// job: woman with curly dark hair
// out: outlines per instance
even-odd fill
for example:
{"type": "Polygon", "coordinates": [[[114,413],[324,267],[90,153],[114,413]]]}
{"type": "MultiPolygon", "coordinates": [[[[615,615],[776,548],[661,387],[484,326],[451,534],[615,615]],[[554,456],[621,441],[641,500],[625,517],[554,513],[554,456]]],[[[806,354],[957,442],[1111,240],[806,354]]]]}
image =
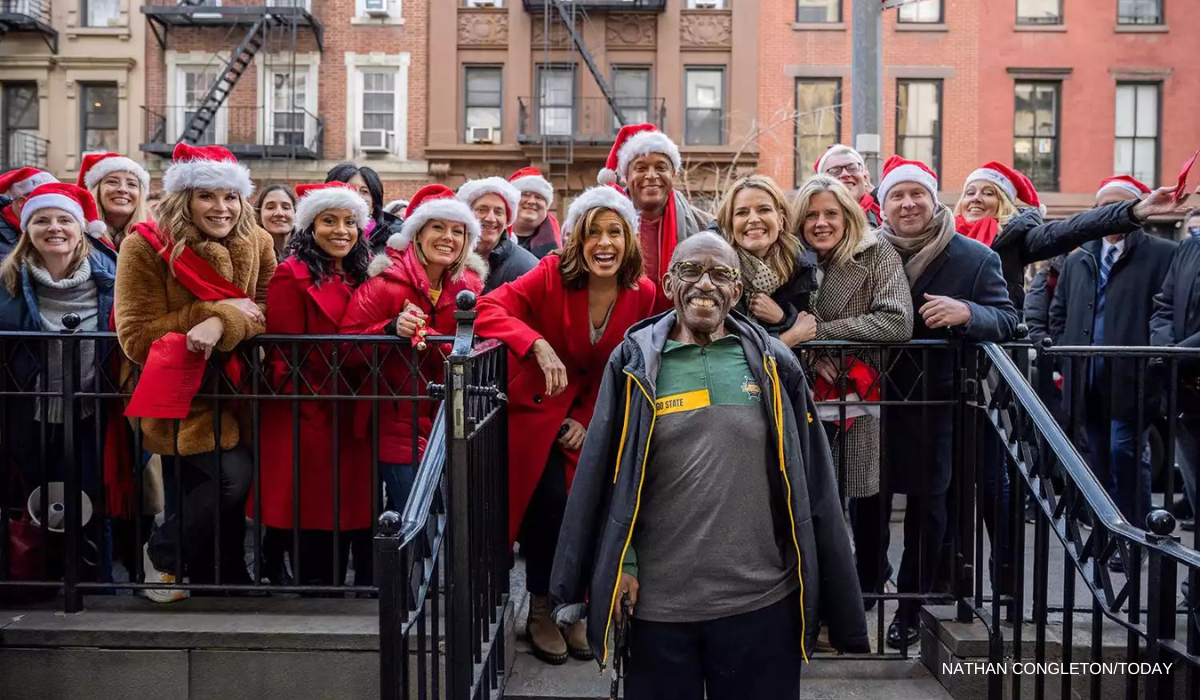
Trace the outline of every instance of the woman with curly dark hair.
{"type": "MultiPolygon", "coordinates": [[[[291,555],[293,580],[299,585],[339,585],[344,581],[350,545],[361,539],[369,542],[373,497],[369,446],[352,438],[353,404],[311,398],[345,391],[345,383],[334,370],[333,345],[315,342],[294,350],[287,343],[271,349],[266,360],[267,376],[273,390],[297,399],[263,403],[260,424],[271,427],[259,436],[261,472],[261,514],[254,519],[268,528],[268,538],[280,539],[278,530],[299,529],[299,550],[294,549],[290,532],[283,536],[291,555]],[[338,562],[333,559],[333,538],[338,538],[338,562]],[[335,507],[333,494],[338,492],[340,504],[335,507]],[[300,367],[293,367],[293,358],[300,358],[300,367]],[[342,434],[335,440],[334,425],[342,434]]],[[[297,186],[296,230],[288,244],[289,257],[280,264],[266,291],[268,304],[272,306],[266,333],[296,335],[336,335],[354,288],[365,280],[371,255],[362,231],[369,216],[367,205],[350,186],[339,183],[297,186]]],[[[355,547],[356,558],[369,555],[369,548],[355,547]]],[[[251,499],[251,515],[259,499],[251,499]]]]}

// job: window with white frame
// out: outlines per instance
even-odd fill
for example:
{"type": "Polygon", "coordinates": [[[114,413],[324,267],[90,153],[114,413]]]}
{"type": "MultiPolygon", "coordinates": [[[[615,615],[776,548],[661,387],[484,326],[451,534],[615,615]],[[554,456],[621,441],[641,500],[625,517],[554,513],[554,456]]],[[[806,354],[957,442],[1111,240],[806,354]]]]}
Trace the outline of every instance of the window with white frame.
{"type": "Polygon", "coordinates": [[[361,70],[361,126],[359,138],[359,147],[365,151],[394,152],[396,140],[395,126],[396,120],[396,72],[389,70],[361,70]]]}
{"type": "Polygon", "coordinates": [[[1161,88],[1159,83],[1119,83],[1116,90],[1116,120],[1114,159],[1114,173],[1128,174],[1145,183],[1158,182],[1159,131],[1161,88]]]}
{"type": "MultiPolygon", "coordinates": [[[[465,123],[468,135],[478,129],[491,129],[498,133],[502,126],[502,68],[493,66],[466,66],[465,71],[465,92],[464,97],[465,123]]],[[[468,141],[474,140],[468,136],[468,141]]]]}
{"type": "MultiPolygon", "coordinates": [[[[651,115],[651,73],[649,67],[617,66],[613,68],[613,90],[616,103],[620,109],[626,124],[658,123],[657,115],[651,115]]],[[[614,134],[621,126],[614,113],[613,126],[614,134]]]]}
{"type": "Polygon", "coordinates": [[[119,0],[81,0],[85,26],[90,27],[106,27],[119,26],[119,0]]]}
{"type": "Polygon", "coordinates": [[[1120,25],[1158,25],[1163,23],[1163,15],[1162,0],[1118,0],[1117,9],[1118,15],[1117,20],[1120,25]]]}
{"type": "Polygon", "coordinates": [[[842,18],[841,0],[798,0],[796,21],[802,23],[833,23],[840,22],[842,18]]]}
{"type": "Polygon", "coordinates": [[[307,68],[293,72],[288,68],[269,70],[270,91],[268,119],[268,131],[271,145],[302,147],[309,143],[309,122],[307,110],[309,88],[307,68]]]}
{"type": "Polygon", "coordinates": [[[719,67],[685,68],[685,145],[724,145],[724,69],[719,67]]]}
{"type": "Polygon", "coordinates": [[[574,68],[570,66],[539,66],[538,75],[538,121],[540,134],[554,136],[572,136],[575,108],[575,75],[574,68]]]}
{"type": "Polygon", "coordinates": [[[943,23],[943,0],[919,0],[915,2],[911,2],[900,6],[898,13],[898,23],[943,23]]]}
{"type": "Polygon", "coordinates": [[[397,20],[402,16],[401,5],[402,0],[355,0],[356,14],[360,19],[397,20]]]}
{"type": "MultiPolygon", "coordinates": [[[[175,90],[176,89],[177,104],[170,108],[173,125],[173,139],[181,139],[190,122],[203,104],[206,97],[218,78],[220,71],[218,67],[207,65],[202,66],[182,66],[177,69],[175,90]]],[[[215,116],[209,123],[196,143],[207,145],[221,143],[225,140],[225,107],[221,106],[215,116]]]]}

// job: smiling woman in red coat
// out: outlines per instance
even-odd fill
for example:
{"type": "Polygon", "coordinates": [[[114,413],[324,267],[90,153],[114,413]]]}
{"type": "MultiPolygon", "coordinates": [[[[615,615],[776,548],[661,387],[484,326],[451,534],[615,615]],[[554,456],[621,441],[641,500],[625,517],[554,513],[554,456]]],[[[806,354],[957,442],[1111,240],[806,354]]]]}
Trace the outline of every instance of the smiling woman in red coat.
{"type": "MultiPolygon", "coordinates": [[[[436,344],[423,349],[425,335],[454,335],[455,296],[465,289],[479,295],[488,267],[473,251],[480,237],[480,226],[469,206],[459,201],[449,188],[438,184],[422,187],[410,202],[401,231],[389,237],[386,251],[371,261],[367,281],[355,291],[339,331],[344,334],[368,335],[383,334],[408,339],[412,344],[401,352],[382,347],[378,351],[383,358],[382,381],[395,395],[426,396],[426,382],[441,382],[444,374],[444,355],[436,344]],[[420,363],[415,379],[410,360],[414,355],[420,363]]],[[[379,410],[379,469],[393,509],[402,509],[415,478],[416,469],[431,428],[437,404],[431,400],[419,402],[414,412],[413,401],[381,400],[379,410]]],[[[355,435],[360,440],[368,437],[372,410],[368,402],[358,402],[355,418],[355,435]]],[[[371,355],[370,348],[347,359],[362,362],[371,355]]]]}
{"type": "MultiPolygon", "coordinates": [[[[369,542],[372,512],[371,453],[352,434],[353,403],[297,400],[264,402],[261,412],[262,429],[259,441],[262,515],[256,519],[268,528],[268,541],[280,541],[292,554],[293,578],[299,585],[330,585],[343,583],[352,539],[369,542]],[[339,560],[335,568],[332,553],[333,532],[340,533],[339,560]],[[339,521],[334,525],[335,472],[338,477],[339,521]],[[293,550],[292,528],[299,524],[299,553],[293,550]],[[299,483],[299,509],[293,501],[297,479],[299,483]],[[335,455],[334,425],[339,431],[335,455]]],[[[354,288],[365,281],[371,253],[361,230],[370,216],[366,205],[357,192],[342,183],[299,186],[300,202],[296,212],[296,231],[289,240],[288,256],[279,266],[268,287],[267,300],[272,306],[266,325],[268,334],[336,335],[354,288]]],[[[317,396],[346,391],[346,381],[334,375],[331,344],[302,344],[295,349],[285,343],[269,353],[265,362],[271,389],[281,394],[317,396]],[[292,367],[290,358],[301,358],[300,366],[292,367]]],[[[355,547],[356,559],[369,553],[369,547],[355,547]]],[[[257,499],[251,498],[248,511],[253,518],[257,499]]],[[[282,572],[270,572],[273,580],[282,572]]]]}
{"type": "Polygon", "coordinates": [[[589,188],[571,204],[565,224],[568,237],[564,249],[542,259],[535,269],[480,300],[476,334],[503,341],[511,352],[509,389],[510,539],[519,539],[526,561],[527,587],[532,599],[527,633],[536,656],[550,663],[563,663],[569,655],[591,659],[582,621],[569,629],[565,641],[551,618],[548,598],[549,580],[569,486],[594,408],[605,363],[630,326],[651,315],[655,297],[655,284],[642,276],[643,265],[637,237],[638,216],[631,202],[613,187],[589,188]]]}

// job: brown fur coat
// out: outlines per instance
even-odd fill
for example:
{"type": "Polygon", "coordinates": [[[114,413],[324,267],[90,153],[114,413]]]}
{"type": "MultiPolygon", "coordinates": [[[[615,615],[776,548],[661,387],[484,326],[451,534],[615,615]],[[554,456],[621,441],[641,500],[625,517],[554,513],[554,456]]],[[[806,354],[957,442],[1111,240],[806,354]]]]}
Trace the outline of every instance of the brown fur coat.
{"type": "MultiPolygon", "coordinates": [[[[186,334],[191,328],[213,316],[221,317],[225,333],[217,347],[217,352],[230,352],[239,342],[265,332],[265,328],[232,307],[198,300],[170,273],[166,262],[142,235],[131,235],[124,241],[119,255],[114,308],[117,335],[121,348],[133,362],[143,366],[154,341],[171,332],[186,334]]],[[[272,238],[264,231],[255,227],[253,237],[231,237],[223,241],[204,240],[194,231],[188,238],[189,246],[221,275],[243,290],[264,309],[268,283],[276,268],[272,238]]],[[[177,453],[184,456],[214,451],[216,445],[212,402],[195,401],[189,416],[180,423],[177,453]]],[[[176,455],[173,420],[142,419],[145,449],[160,455],[176,455]]],[[[220,448],[231,449],[239,443],[240,432],[236,416],[227,403],[222,406],[220,448]]]]}

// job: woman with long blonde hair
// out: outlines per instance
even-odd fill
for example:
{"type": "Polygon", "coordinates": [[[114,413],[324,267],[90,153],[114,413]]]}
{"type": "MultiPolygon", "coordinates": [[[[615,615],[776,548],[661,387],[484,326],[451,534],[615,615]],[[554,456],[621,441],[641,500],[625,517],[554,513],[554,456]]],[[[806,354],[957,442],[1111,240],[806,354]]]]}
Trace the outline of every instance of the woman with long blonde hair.
{"type": "MultiPolygon", "coordinates": [[[[115,323],[118,339],[125,354],[138,365],[146,365],[153,343],[171,334],[182,335],[187,350],[209,357],[213,352],[228,353],[241,341],[264,332],[267,285],[276,268],[272,238],[257,226],[248,197],[254,190],[249,171],[227,150],[219,146],[195,147],[180,143],[162,180],[166,195],[159,208],[159,222],[138,224],[123,243],[118,265],[115,323]]],[[[244,507],[250,486],[253,460],[249,451],[239,444],[241,433],[236,415],[225,402],[218,418],[210,401],[193,400],[188,416],[178,423],[173,419],[143,418],[141,425],[145,448],[156,454],[178,458],[162,460],[169,480],[178,479],[183,496],[181,507],[153,534],[143,557],[146,583],[162,585],[143,592],[154,602],[173,602],[187,595],[173,586],[187,573],[192,583],[212,583],[215,559],[220,559],[220,583],[251,584],[243,559],[244,507]],[[219,517],[221,542],[211,541],[219,517]],[[186,561],[176,560],[181,549],[186,561]]]]}
{"type": "Polygon", "coordinates": [[[150,178],[148,172],[133,160],[115,153],[90,153],[84,155],[77,181],[77,185],[86,189],[92,194],[106,230],[97,237],[113,251],[119,250],[121,244],[133,227],[150,219],[147,197],[149,192],[150,178]]]}
{"type": "MultiPolygon", "coordinates": [[[[821,267],[821,281],[810,314],[804,314],[780,338],[791,347],[812,340],[858,341],[868,343],[906,342],[912,336],[914,314],[910,292],[899,254],[884,238],[868,228],[865,212],[842,182],[821,174],[807,180],[797,195],[794,211],[798,227],[806,245],[814,251],[821,267]]],[[[856,546],[857,568],[863,593],[880,594],[888,575],[880,570],[878,520],[865,514],[877,512],[880,489],[880,445],[878,408],[858,405],[844,407],[819,407],[818,414],[829,435],[843,497],[851,498],[851,520],[856,546]]],[[[875,350],[844,357],[818,353],[811,370],[815,381],[814,397],[820,400],[846,400],[841,391],[866,401],[878,397],[879,376],[886,364],[886,351],[875,350]]]]}
{"type": "Polygon", "coordinates": [[[806,250],[795,231],[789,206],[781,189],[771,178],[760,175],[751,175],[737,180],[724,195],[718,205],[716,223],[719,232],[734,248],[738,254],[745,291],[736,309],[754,320],[775,336],[793,326],[800,313],[808,311],[811,293],[817,288],[816,259],[806,250]]]}

